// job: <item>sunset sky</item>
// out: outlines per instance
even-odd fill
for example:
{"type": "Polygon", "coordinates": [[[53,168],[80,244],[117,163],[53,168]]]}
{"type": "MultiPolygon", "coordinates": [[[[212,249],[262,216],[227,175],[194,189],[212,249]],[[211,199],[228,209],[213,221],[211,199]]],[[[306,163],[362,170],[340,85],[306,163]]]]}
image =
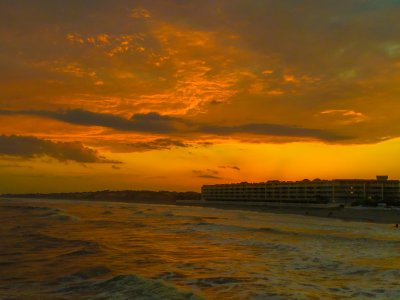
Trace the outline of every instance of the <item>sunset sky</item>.
{"type": "Polygon", "coordinates": [[[346,178],[372,178],[379,173],[400,178],[400,0],[240,0],[212,1],[155,0],[141,1],[69,0],[1,1],[0,13],[0,193],[78,191],[113,189],[191,190],[199,191],[202,184],[248,181],[346,178]]]}

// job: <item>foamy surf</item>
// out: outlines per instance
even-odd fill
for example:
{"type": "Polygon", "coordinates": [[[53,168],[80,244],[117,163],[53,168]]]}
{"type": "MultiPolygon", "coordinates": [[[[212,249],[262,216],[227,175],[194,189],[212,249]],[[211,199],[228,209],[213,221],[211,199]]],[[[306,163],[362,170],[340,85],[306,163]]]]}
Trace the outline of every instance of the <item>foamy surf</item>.
{"type": "Polygon", "coordinates": [[[118,300],[129,299],[152,299],[189,300],[201,300],[202,298],[189,291],[185,291],[177,288],[160,280],[155,280],[146,278],[136,275],[119,275],[110,279],[96,282],[86,282],[74,285],[70,287],[58,290],[58,293],[70,298],[103,299],[114,299],[118,300]]]}
{"type": "Polygon", "coordinates": [[[301,216],[238,211],[230,211],[197,207],[178,207],[158,205],[93,203],[72,201],[2,200],[0,204],[0,215],[2,222],[0,229],[0,239],[6,247],[0,247],[0,299],[244,299],[400,299],[398,280],[400,273],[400,232],[389,225],[348,222],[301,216]]]}

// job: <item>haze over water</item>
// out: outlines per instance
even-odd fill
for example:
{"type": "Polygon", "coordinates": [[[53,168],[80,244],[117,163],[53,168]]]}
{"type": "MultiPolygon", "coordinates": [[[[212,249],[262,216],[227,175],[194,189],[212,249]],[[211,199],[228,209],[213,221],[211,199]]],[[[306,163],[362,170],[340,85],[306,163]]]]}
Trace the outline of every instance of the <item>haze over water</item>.
{"type": "Polygon", "coordinates": [[[354,299],[400,299],[400,289],[398,282],[400,274],[400,232],[389,225],[325,219],[306,216],[284,215],[243,211],[231,211],[209,208],[117,203],[38,200],[1,200],[0,205],[0,216],[2,223],[0,230],[0,299],[11,299],[193,299],[354,299]]]}

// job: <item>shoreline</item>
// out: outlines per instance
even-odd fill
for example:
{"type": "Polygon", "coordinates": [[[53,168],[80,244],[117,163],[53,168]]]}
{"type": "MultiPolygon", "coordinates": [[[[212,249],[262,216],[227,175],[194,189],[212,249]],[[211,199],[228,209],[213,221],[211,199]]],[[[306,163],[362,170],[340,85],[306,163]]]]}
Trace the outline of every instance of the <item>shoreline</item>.
{"type": "Polygon", "coordinates": [[[94,200],[86,199],[66,199],[44,198],[16,198],[0,197],[0,201],[5,200],[45,201],[49,202],[56,201],[81,202],[90,203],[96,202],[105,203],[147,204],[154,205],[189,206],[212,208],[226,210],[233,210],[250,211],[254,212],[292,215],[299,215],[324,218],[329,219],[337,219],[345,221],[361,222],[385,224],[400,224],[400,208],[396,209],[362,208],[314,208],[284,207],[260,206],[238,204],[219,204],[202,202],[196,203],[191,201],[189,202],[184,202],[156,201],[142,200],[130,201],[115,199],[116,200],[106,199],[98,199],[94,200]]]}
{"type": "Polygon", "coordinates": [[[361,208],[307,208],[281,207],[259,206],[246,205],[224,204],[202,203],[184,203],[176,205],[190,206],[208,207],[227,210],[237,210],[258,212],[290,215],[290,214],[324,218],[329,219],[337,219],[347,221],[363,222],[385,224],[400,224],[400,209],[387,209],[361,208]]]}

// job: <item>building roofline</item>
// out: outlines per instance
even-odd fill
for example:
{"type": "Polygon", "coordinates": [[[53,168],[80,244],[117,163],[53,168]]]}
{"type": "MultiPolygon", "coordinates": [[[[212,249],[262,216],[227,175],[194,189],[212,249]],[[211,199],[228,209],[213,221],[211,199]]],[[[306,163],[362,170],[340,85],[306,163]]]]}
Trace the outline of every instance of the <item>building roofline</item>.
{"type": "Polygon", "coordinates": [[[295,181],[286,181],[274,180],[270,180],[263,182],[247,182],[231,183],[211,184],[203,185],[203,187],[212,186],[238,185],[250,185],[271,184],[275,183],[280,184],[285,184],[308,183],[316,183],[339,182],[346,182],[369,183],[375,183],[379,182],[379,183],[383,182],[392,183],[400,183],[400,180],[394,179],[380,179],[378,175],[376,179],[355,179],[357,178],[351,179],[352,178],[344,179],[333,179],[329,180],[325,179],[318,179],[309,180],[311,179],[306,179],[295,181]]]}

